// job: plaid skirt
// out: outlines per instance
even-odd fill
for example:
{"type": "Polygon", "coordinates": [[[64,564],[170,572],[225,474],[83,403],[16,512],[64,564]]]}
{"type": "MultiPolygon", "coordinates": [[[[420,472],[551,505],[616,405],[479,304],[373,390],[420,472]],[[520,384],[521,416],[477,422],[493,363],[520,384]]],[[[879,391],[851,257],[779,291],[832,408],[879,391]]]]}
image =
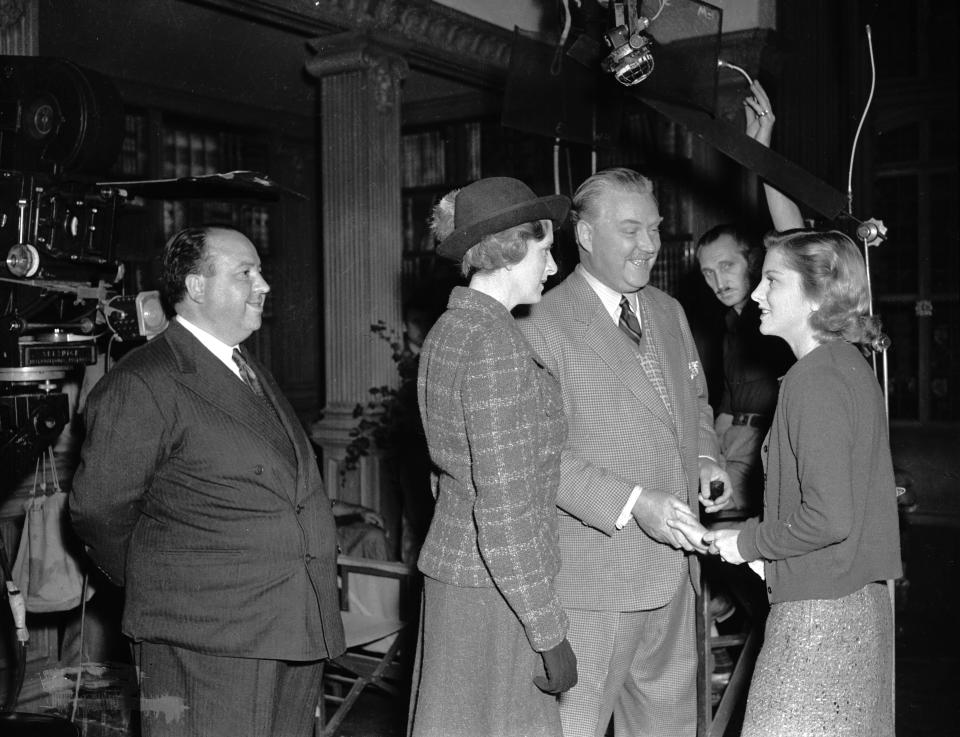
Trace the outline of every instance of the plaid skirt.
{"type": "Polygon", "coordinates": [[[772,604],[766,625],[765,640],[757,661],[748,697],[741,737],[806,737],[811,735],[838,737],[894,737],[892,690],[894,629],[891,601],[885,584],[871,583],[850,595],[834,600],[803,600],[772,604]]]}
{"type": "Polygon", "coordinates": [[[412,737],[562,737],[557,697],[541,692],[533,683],[534,674],[543,674],[541,655],[532,649],[518,619],[495,588],[468,588],[449,585],[425,576],[422,612],[413,677],[408,734],[412,737]]]}

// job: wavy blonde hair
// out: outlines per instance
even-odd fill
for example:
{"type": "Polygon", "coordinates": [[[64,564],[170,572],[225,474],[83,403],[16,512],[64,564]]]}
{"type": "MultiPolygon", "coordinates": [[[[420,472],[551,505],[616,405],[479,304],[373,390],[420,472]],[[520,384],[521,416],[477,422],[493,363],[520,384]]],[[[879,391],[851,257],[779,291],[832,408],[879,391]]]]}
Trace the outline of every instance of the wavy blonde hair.
{"type": "Polygon", "coordinates": [[[788,267],[799,274],[804,295],[820,306],[808,319],[819,342],[840,339],[856,344],[872,345],[881,334],[880,318],[868,314],[870,309],[867,273],[863,256],[850,238],[838,231],[794,230],[781,233],[769,233],[764,240],[767,251],[776,251],[781,254],[788,267]]]}

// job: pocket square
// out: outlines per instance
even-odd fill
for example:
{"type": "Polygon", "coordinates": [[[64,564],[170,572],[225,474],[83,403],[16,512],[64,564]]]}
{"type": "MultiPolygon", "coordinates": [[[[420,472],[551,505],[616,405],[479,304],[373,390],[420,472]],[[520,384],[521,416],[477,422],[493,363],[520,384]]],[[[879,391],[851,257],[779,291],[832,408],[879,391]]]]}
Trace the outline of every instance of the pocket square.
{"type": "Polygon", "coordinates": [[[693,380],[699,375],[700,371],[700,366],[699,361],[691,361],[688,365],[691,380],[693,380]]]}

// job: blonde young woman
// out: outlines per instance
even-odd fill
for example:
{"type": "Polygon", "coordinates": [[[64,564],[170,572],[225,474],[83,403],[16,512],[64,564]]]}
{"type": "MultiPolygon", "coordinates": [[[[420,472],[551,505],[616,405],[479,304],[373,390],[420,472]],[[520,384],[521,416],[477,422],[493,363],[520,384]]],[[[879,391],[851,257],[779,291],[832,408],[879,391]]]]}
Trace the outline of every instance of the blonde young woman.
{"type": "Polygon", "coordinates": [[[851,240],[839,232],[791,231],[767,237],[762,280],[751,296],[761,309],[760,332],[784,339],[798,359],[781,381],[775,416],[766,443],[766,477],[763,517],[749,520],[742,530],[709,531],[704,540],[726,563],[748,563],[764,576],[771,608],[748,699],[742,737],[804,737],[808,735],[892,737],[894,733],[892,695],[893,609],[885,581],[901,576],[900,553],[895,486],[882,392],[861,350],[879,335],[878,321],[869,315],[866,272],[862,256],[851,240]]]}

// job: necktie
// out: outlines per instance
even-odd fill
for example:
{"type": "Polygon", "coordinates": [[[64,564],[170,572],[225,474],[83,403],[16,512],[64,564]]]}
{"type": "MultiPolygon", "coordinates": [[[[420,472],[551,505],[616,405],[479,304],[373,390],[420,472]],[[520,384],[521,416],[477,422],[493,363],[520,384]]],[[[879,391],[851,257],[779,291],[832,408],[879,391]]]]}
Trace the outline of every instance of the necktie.
{"type": "Polygon", "coordinates": [[[619,304],[621,311],[618,326],[635,344],[639,345],[642,335],[642,331],[638,320],[630,305],[629,300],[623,295],[619,304]]]}
{"type": "Polygon", "coordinates": [[[238,347],[234,348],[232,354],[232,358],[238,367],[242,379],[258,397],[264,397],[264,393],[258,378],[243,356],[238,347]]]}

